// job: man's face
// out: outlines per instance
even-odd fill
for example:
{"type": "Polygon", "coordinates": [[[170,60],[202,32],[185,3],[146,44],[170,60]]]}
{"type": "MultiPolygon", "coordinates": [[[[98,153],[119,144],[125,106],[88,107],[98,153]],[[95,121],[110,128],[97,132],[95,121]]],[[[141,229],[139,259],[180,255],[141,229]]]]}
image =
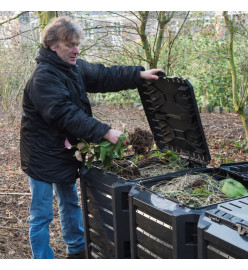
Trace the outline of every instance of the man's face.
{"type": "Polygon", "coordinates": [[[79,51],[78,47],[79,45],[79,41],[77,38],[73,38],[72,40],[67,42],[63,41],[60,41],[56,44],[49,45],[51,50],[56,52],[59,57],[65,62],[72,65],[76,65],[77,55],[78,57],[79,51]]]}

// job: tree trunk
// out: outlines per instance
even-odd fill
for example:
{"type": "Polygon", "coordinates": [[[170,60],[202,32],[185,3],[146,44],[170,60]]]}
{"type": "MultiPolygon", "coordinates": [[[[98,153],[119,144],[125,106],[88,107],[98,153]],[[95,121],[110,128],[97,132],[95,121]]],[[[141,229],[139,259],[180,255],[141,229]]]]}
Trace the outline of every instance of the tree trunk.
{"type": "Polygon", "coordinates": [[[224,10],[223,14],[225,21],[225,23],[228,29],[229,34],[228,53],[228,59],[231,72],[232,80],[232,87],[233,101],[234,109],[241,119],[247,140],[248,140],[248,115],[245,110],[245,104],[243,103],[244,104],[239,103],[239,99],[238,78],[235,64],[234,59],[233,42],[235,29],[234,31],[233,21],[229,18],[228,13],[224,10]]]}
{"type": "Polygon", "coordinates": [[[41,37],[43,32],[43,31],[47,24],[49,24],[51,20],[52,19],[56,17],[58,17],[58,12],[56,11],[35,11],[35,13],[38,17],[39,21],[39,25],[41,37]]]}
{"type": "Polygon", "coordinates": [[[145,53],[146,59],[149,69],[152,68],[153,68],[153,64],[151,52],[151,49],[146,32],[146,26],[148,18],[149,12],[150,11],[140,11],[139,14],[140,19],[140,23],[138,31],[138,33],[141,39],[143,49],[145,53]]]}
{"type": "Polygon", "coordinates": [[[167,24],[169,23],[172,18],[174,14],[174,12],[170,12],[167,16],[165,11],[160,11],[158,15],[158,28],[155,40],[153,46],[151,46],[155,49],[152,51],[147,34],[146,35],[147,20],[148,22],[149,11],[140,11],[139,13],[138,11],[140,21],[139,30],[138,28],[138,33],[141,39],[142,45],[143,51],[144,49],[146,59],[149,69],[157,68],[158,61],[160,56],[161,50],[163,48],[164,34],[165,29],[167,24]]]}
{"type": "Polygon", "coordinates": [[[244,128],[246,139],[247,141],[248,139],[248,115],[244,113],[239,113],[239,117],[241,118],[242,124],[244,128]]]}

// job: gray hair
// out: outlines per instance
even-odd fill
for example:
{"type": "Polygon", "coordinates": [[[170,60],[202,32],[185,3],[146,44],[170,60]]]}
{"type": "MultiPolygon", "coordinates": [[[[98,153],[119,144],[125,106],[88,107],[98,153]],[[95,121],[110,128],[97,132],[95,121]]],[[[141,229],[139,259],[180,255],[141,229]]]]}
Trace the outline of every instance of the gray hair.
{"type": "Polygon", "coordinates": [[[74,23],[72,21],[70,17],[60,17],[58,18],[54,18],[51,23],[46,26],[43,31],[42,39],[42,43],[45,48],[49,48],[49,44],[56,44],[60,41],[62,41],[66,42],[71,40],[75,37],[80,40],[80,35],[81,31],[80,27],[74,23]]]}

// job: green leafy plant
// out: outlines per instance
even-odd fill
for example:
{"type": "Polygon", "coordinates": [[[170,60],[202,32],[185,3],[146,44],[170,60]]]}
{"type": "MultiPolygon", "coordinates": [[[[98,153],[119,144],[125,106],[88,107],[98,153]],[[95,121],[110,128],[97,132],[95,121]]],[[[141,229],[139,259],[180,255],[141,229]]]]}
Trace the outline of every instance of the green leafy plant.
{"type": "Polygon", "coordinates": [[[234,145],[237,150],[242,150],[244,152],[248,152],[248,142],[245,138],[242,142],[234,141],[236,140],[231,140],[231,141],[234,145]]]}
{"type": "Polygon", "coordinates": [[[227,163],[234,162],[234,158],[227,159],[229,158],[224,158],[224,163],[227,163]]]}
{"type": "Polygon", "coordinates": [[[140,159],[145,157],[143,156],[145,155],[139,155],[135,156],[135,159],[133,163],[136,165],[137,165],[140,159]]]}
{"type": "Polygon", "coordinates": [[[112,160],[116,158],[120,158],[120,159],[124,157],[124,152],[127,148],[127,146],[122,144],[123,143],[127,136],[125,135],[126,131],[124,131],[124,132],[119,138],[119,142],[115,145],[110,142],[106,140],[101,141],[101,142],[96,144],[94,143],[88,143],[84,140],[83,139],[79,139],[79,143],[76,145],[70,145],[70,144],[67,139],[65,143],[66,148],[71,149],[69,148],[74,148],[78,149],[75,152],[75,156],[79,161],[83,161],[82,154],[86,154],[87,156],[86,166],[89,168],[92,166],[92,162],[95,160],[96,161],[100,160],[103,164],[103,168],[108,168],[111,164],[112,160]]]}
{"type": "Polygon", "coordinates": [[[206,198],[213,194],[213,192],[208,190],[207,186],[205,185],[198,187],[193,190],[192,193],[194,196],[198,196],[201,197],[206,198]]]}
{"type": "Polygon", "coordinates": [[[168,161],[176,161],[180,160],[180,157],[176,154],[170,150],[168,150],[165,152],[156,151],[150,155],[152,156],[150,157],[156,157],[160,159],[162,159],[166,157],[168,157],[168,161]]]}
{"type": "Polygon", "coordinates": [[[162,159],[168,154],[158,151],[157,151],[153,153],[152,152],[151,157],[156,157],[160,159],[162,159]]]}
{"type": "Polygon", "coordinates": [[[176,171],[182,170],[186,168],[187,168],[187,167],[189,163],[186,159],[183,159],[179,156],[173,152],[169,150],[167,151],[166,151],[165,155],[168,156],[168,167],[175,170],[176,171]]]}
{"type": "Polygon", "coordinates": [[[227,196],[233,198],[244,196],[247,196],[248,194],[247,189],[239,182],[231,178],[228,178],[221,181],[220,182],[221,191],[227,196]]]}

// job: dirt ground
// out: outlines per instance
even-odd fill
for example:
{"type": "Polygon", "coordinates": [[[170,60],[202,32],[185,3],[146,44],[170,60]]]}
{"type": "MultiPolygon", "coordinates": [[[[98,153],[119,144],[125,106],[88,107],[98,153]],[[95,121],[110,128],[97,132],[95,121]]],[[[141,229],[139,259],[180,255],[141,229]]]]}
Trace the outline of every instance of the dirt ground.
{"type": "MultiPolygon", "coordinates": [[[[0,159],[1,163],[0,170],[0,259],[28,259],[32,257],[29,242],[28,232],[29,206],[31,196],[26,177],[20,168],[19,147],[19,139],[20,117],[18,117],[12,123],[2,114],[0,117],[0,159]]],[[[202,113],[201,118],[210,153],[212,158],[210,165],[217,168],[222,163],[247,161],[247,152],[239,146],[245,137],[240,118],[235,114],[230,113],[226,114],[202,113]],[[239,141],[239,145],[234,143],[239,141]]],[[[134,127],[139,127],[149,129],[148,124],[142,107],[124,107],[104,106],[99,105],[93,107],[94,116],[103,122],[110,124],[114,128],[122,130],[134,131],[134,127]]],[[[66,249],[61,235],[58,209],[56,200],[54,200],[54,219],[50,226],[51,245],[54,251],[55,258],[62,259],[66,257],[66,249]]],[[[79,180],[77,181],[79,194],[80,198],[79,180]]]]}

